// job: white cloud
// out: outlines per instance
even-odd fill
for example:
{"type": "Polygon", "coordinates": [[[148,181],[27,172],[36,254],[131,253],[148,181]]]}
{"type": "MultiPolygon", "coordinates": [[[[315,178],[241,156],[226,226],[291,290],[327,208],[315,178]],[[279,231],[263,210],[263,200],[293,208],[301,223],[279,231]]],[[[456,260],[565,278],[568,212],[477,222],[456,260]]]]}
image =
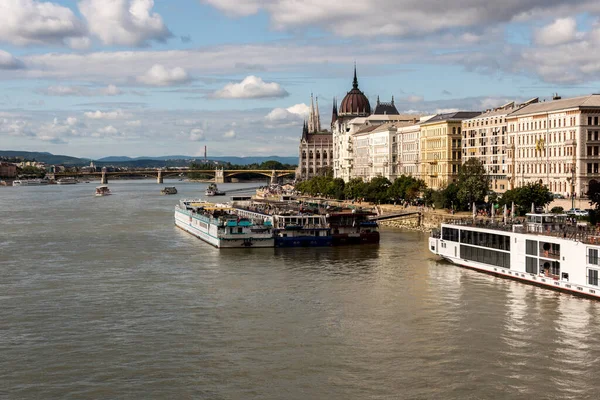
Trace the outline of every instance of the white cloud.
{"type": "Polygon", "coordinates": [[[105,88],[101,89],[100,92],[101,93],[108,96],[112,96],[121,95],[122,93],[122,91],[116,86],[112,84],[110,84],[105,88]]]}
{"type": "Polygon", "coordinates": [[[99,38],[105,45],[116,45],[139,46],[147,45],[151,41],[164,41],[172,35],[164,23],[160,15],[152,11],[154,0],[82,0],[79,4],[79,9],[88,22],[90,32],[99,38]]]}
{"type": "Polygon", "coordinates": [[[66,141],[65,141],[61,138],[55,136],[47,135],[38,135],[37,138],[38,139],[42,141],[47,142],[54,144],[66,144],[66,141]]]}
{"type": "Polygon", "coordinates": [[[143,123],[139,120],[134,120],[132,121],[127,121],[125,124],[126,126],[131,127],[140,127],[142,124],[143,123]]]}
{"type": "Polygon", "coordinates": [[[273,82],[265,82],[259,77],[250,75],[239,83],[229,83],[223,88],[215,92],[211,97],[222,99],[243,99],[266,98],[279,98],[288,96],[289,94],[286,90],[282,88],[280,84],[273,82]]]}
{"type": "Polygon", "coordinates": [[[45,44],[64,45],[69,40],[84,37],[86,33],[85,25],[77,18],[71,9],[51,2],[44,2],[33,0],[0,0],[0,41],[20,46],[29,45],[41,45],[45,44]]]}
{"type": "Polygon", "coordinates": [[[22,61],[16,58],[12,55],[6,51],[0,50],[0,70],[4,69],[8,70],[9,69],[21,69],[25,67],[22,61]]]}
{"type": "Polygon", "coordinates": [[[204,131],[203,130],[198,128],[193,128],[195,129],[191,129],[189,135],[189,140],[194,141],[201,141],[205,139],[204,131]]]}
{"type": "MultiPolygon", "coordinates": [[[[445,2],[443,7],[439,6],[439,0],[357,0],[340,5],[337,1],[326,2],[319,0],[202,0],[232,16],[248,16],[264,10],[270,17],[272,24],[276,29],[287,30],[310,25],[319,26],[338,35],[347,37],[398,36],[412,37],[416,35],[427,34],[456,30],[462,34],[466,29],[475,31],[494,25],[517,21],[545,18],[550,15],[562,15],[583,12],[593,13],[600,10],[600,4],[593,0],[582,0],[575,2],[568,0],[545,1],[541,0],[508,0],[501,2],[491,2],[487,0],[468,0],[445,2]]],[[[465,39],[474,40],[470,31],[465,39]]]]}
{"type": "Polygon", "coordinates": [[[536,44],[546,46],[552,46],[567,43],[574,40],[577,34],[577,24],[575,19],[571,17],[563,18],[556,19],[553,23],[538,30],[534,33],[534,40],[536,44]]]}
{"type": "Polygon", "coordinates": [[[98,138],[109,137],[113,137],[122,136],[118,129],[111,125],[109,125],[95,131],[91,136],[94,137],[98,138]]]}
{"type": "Polygon", "coordinates": [[[410,95],[406,97],[405,96],[404,100],[410,103],[416,103],[423,102],[424,99],[423,96],[414,95],[410,95]]]}
{"type": "Polygon", "coordinates": [[[88,87],[80,86],[61,86],[63,85],[50,86],[47,88],[38,90],[38,92],[51,96],[114,96],[124,94],[117,86],[111,84],[104,88],[96,89],[88,87]]]}
{"type": "Polygon", "coordinates": [[[109,120],[117,119],[121,119],[130,118],[132,115],[119,109],[114,111],[104,112],[98,110],[94,112],[85,112],[84,114],[86,118],[93,119],[111,119],[109,120]]]}
{"type": "Polygon", "coordinates": [[[230,139],[232,138],[236,138],[236,134],[235,130],[231,129],[224,133],[223,137],[226,138],[230,139]]]}
{"type": "Polygon", "coordinates": [[[307,118],[309,110],[309,106],[303,103],[297,104],[287,108],[275,108],[264,117],[269,123],[287,124],[291,123],[292,124],[298,123],[307,118]]]}
{"type": "Polygon", "coordinates": [[[149,69],[144,75],[138,77],[138,81],[141,83],[152,86],[167,86],[185,83],[191,81],[190,77],[184,69],[179,67],[168,69],[162,65],[156,64],[149,69]]]}

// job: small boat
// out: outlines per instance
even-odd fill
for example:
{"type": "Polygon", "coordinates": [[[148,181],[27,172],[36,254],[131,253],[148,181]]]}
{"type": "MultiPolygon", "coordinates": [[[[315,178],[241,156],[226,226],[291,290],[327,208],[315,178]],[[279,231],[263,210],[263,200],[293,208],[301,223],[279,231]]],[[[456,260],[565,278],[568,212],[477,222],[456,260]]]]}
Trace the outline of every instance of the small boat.
{"type": "Polygon", "coordinates": [[[161,190],[161,194],[166,195],[173,195],[178,193],[176,188],[174,187],[166,187],[161,190]]]}
{"type": "Polygon", "coordinates": [[[79,182],[74,178],[60,178],[62,179],[58,179],[56,183],[59,185],[65,185],[76,184],[79,182]]]}
{"type": "Polygon", "coordinates": [[[210,183],[205,192],[205,195],[208,196],[222,196],[226,195],[226,193],[222,191],[220,191],[215,183],[210,183]]]}
{"type": "Polygon", "coordinates": [[[107,185],[104,185],[96,187],[95,196],[105,196],[110,195],[112,194],[110,190],[107,185]]]}

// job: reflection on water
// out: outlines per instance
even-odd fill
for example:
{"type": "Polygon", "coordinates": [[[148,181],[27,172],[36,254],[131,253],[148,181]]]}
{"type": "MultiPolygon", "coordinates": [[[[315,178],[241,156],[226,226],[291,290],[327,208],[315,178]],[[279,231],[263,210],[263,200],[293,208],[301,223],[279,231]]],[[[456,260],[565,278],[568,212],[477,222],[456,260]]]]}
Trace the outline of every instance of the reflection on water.
{"type": "MultiPolygon", "coordinates": [[[[207,185],[176,182],[178,196],[160,196],[160,186],[148,181],[110,182],[114,196],[93,198],[94,185],[0,188],[0,393],[7,398],[172,398],[251,399],[363,398],[450,399],[595,398],[598,388],[594,378],[600,358],[599,303],[471,271],[435,259],[427,250],[426,234],[385,229],[379,246],[287,249],[241,249],[220,252],[173,226],[173,206],[180,197],[199,197],[207,185]]],[[[225,184],[225,191],[240,186],[225,184]]]]}

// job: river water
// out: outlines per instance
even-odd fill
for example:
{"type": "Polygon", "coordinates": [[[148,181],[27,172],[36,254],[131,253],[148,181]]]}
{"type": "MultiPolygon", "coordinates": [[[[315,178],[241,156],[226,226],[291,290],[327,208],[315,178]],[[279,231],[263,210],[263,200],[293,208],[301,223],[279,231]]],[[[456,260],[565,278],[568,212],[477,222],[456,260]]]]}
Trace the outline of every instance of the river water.
{"type": "MultiPolygon", "coordinates": [[[[173,206],[180,197],[198,197],[206,184],[174,182],[181,194],[161,197],[160,186],[149,181],[111,181],[113,196],[94,198],[94,184],[38,187],[0,187],[0,397],[11,399],[76,399],[99,398],[148,399],[416,399],[597,399],[600,361],[600,303],[478,273],[437,261],[428,251],[425,234],[383,228],[380,246],[299,249],[242,249],[219,251],[173,226],[173,206]]],[[[240,187],[244,184],[223,184],[225,191],[240,187]]]]}

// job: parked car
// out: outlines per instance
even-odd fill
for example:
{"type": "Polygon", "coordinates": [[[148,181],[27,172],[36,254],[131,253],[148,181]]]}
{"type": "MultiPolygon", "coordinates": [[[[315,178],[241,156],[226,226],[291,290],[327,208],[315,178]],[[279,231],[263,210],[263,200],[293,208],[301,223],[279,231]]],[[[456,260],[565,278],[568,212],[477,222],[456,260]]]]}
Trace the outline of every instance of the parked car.
{"type": "Polygon", "coordinates": [[[572,208],[567,211],[566,212],[567,215],[571,215],[579,217],[585,217],[589,216],[589,212],[587,211],[576,208],[572,208]]]}
{"type": "Polygon", "coordinates": [[[556,193],[553,195],[554,199],[565,199],[565,196],[559,193],[556,193]]]}

